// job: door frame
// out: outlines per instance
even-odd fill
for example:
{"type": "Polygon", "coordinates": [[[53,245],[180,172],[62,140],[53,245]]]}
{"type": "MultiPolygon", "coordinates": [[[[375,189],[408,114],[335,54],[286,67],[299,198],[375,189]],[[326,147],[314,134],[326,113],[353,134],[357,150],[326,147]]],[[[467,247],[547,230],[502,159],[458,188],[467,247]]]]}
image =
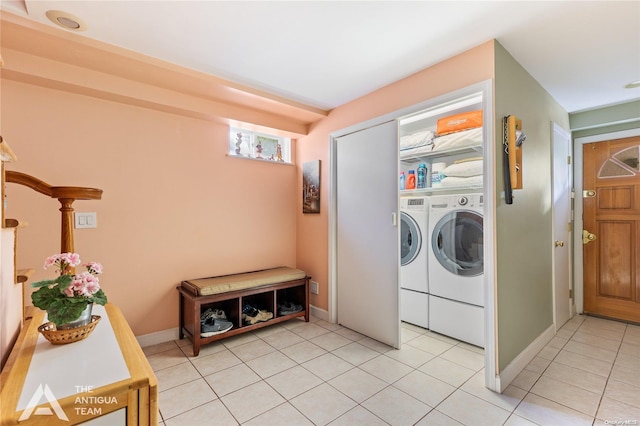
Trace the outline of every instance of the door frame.
{"type": "Polygon", "coordinates": [[[574,238],[573,242],[574,262],[573,274],[574,302],[575,312],[580,314],[584,312],[584,286],[583,263],[583,244],[582,240],[583,220],[583,145],[589,143],[602,142],[608,140],[622,139],[631,137],[640,136],[640,128],[619,131],[584,137],[575,138],[573,146],[574,156],[574,208],[574,238]]]}
{"type": "MultiPolygon", "coordinates": [[[[475,92],[482,92],[483,122],[492,124],[483,128],[485,172],[483,193],[485,198],[483,210],[485,241],[485,254],[484,281],[485,304],[484,308],[485,352],[485,386],[491,390],[500,392],[500,379],[498,375],[496,317],[497,319],[496,304],[496,207],[498,195],[496,189],[496,129],[500,128],[494,115],[493,102],[494,85],[492,80],[487,80],[381,116],[329,133],[329,169],[330,179],[328,199],[329,204],[328,211],[328,317],[331,322],[337,323],[337,270],[337,236],[337,186],[336,173],[337,151],[336,144],[339,137],[406,116],[437,105],[451,102],[475,92]]],[[[398,251],[398,265],[400,265],[400,255],[398,251]]],[[[397,324],[400,328],[400,317],[397,324]]],[[[400,237],[398,231],[398,245],[400,237]]]]}

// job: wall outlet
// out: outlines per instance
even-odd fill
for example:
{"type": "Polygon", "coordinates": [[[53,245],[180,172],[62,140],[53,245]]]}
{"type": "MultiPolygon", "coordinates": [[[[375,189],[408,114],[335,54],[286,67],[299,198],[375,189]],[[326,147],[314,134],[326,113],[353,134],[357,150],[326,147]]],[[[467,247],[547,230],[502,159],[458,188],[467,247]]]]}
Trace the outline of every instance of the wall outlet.
{"type": "Polygon", "coordinates": [[[319,285],[318,283],[314,281],[310,281],[310,292],[313,294],[319,294],[319,285]]]}

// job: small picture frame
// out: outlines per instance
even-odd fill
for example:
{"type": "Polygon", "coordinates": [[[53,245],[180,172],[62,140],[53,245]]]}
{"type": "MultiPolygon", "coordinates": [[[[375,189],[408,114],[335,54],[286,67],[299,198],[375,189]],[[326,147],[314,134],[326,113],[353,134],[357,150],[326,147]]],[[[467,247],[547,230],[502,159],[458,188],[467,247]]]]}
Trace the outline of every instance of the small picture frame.
{"type": "Polygon", "coordinates": [[[320,159],[303,163],[303,184],[302,186],[303,213],[308,213],[315,214],[320,213],[320,159]]]}

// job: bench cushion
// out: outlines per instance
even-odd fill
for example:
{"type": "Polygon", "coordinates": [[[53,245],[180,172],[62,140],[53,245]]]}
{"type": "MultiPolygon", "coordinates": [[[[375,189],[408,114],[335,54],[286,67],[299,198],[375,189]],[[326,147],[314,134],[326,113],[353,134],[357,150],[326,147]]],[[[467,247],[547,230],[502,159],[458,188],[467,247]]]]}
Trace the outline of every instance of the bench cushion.
{"type": "Polygon", "coordinates": [[[296,280],[305,278],[306,274],[304,271],[288,267],[279,267],[265,270],[207,278],[198,279],[183,281],[182,285],[186,287],[198,296],[204,296],[257,287],[265,285],[296,280]]]}

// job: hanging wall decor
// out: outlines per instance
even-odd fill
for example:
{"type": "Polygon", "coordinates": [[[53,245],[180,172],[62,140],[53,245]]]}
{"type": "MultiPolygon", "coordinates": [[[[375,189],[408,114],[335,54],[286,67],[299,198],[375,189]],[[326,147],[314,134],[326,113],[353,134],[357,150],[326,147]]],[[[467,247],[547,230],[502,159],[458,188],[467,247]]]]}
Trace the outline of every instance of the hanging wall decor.
{"type": "Polygon", "coordinates": [[[305,162],[303,165],[303,186],[302,184],[303,192],[302,196],[303,202],[303,213],[320,213],[320,160],[315,160],[313,161],[305,162]]]}
{"type": "Polygon", "coordinates": [[[523,189],[523,185],[522,178],[523,174],[522,167],[523,162],[522,157],[522,143],[526,140],[526,136],[522,130],[522,121],[511,115],[503,116],[503,173],[505,196],[505,200],[506,204],[513,204],[513,190],[519,189],[523,189]]]}

